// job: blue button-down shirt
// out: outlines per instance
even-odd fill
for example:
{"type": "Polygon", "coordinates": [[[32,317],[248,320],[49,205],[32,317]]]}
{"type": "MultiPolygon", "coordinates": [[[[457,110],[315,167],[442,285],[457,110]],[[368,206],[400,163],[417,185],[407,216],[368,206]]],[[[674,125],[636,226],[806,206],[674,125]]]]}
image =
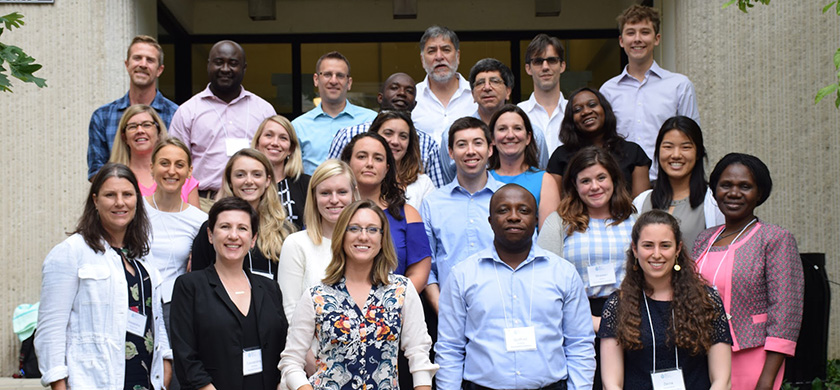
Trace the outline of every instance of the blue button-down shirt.
{"type": "MultiPolygon", "coordinates": [[[[616,116],[618,133],[627,137],[626,139],[641,146],[650,159],[654,160],[655,141],[661,126],[668,118],[678,115],[690,117],[699,124],[699,113],[693,84],[686,76],[663,69],[654,61],[641,82],[629,74],[626,66],[621,74],[605,82],[600,89],[611,105],[616,116]]],[[[658,165],[655,160],[649,171],[651,180],[656,180],[658,165]]]]}
{"type": "Polygon", "coordinates": [[[435,362],[441,366],[435,378],[439,390],[460,390],[463,379],[493,389],[537,389],[565,379],[569,389],[591,389],[595,370],[594,334],[589,305],[582,282],[571,263],[533,244],[526,260],[514,269],[501,261],[494,247],[483,250],[454,267],[450,276],[441,290],[439,323],[435,362]],[[525,327],[534,326],[536,350],[507,352],[505,342],[505,328],[525,327]]]}
{"type": "MultiPolygon", "coordinates": [[[[423,131],[417,130],[420,150],[424,173],[428,175],[437,188],[447,183],[443,181],[440,166],[439,146],[434,139],[423,131]]],[[[332,141],[329,151],[328,158],[339,159],[343,149],[350,141],[354,136],[368,131],[373,122],[368,122],[358,125],[344,128],[338,131],[332,141]]]]}
{"type": "Polygon", "coordinates": [[[505,183],[497,182],[491,175],[487,174],[487,182],[482,189],[472,194],[461,186],[457,178],[450,183],[427,195],[423,200],[420,211],[432,252],[432,262],[428,284],[443,283],[449,274],[451,268],[468,257],[492,245],[493,233],[488,221],[490,197],[505,183]]]}
{"type": "Polygon", "coordinates": [[[312,175],[317,167],[327,158],[331,142],[338,131],[346,127],[372,121],[378,115],[375,111],[362,107],[354,105],[347,101],[344,109],[335,117],[331,117],[323,111],[320,104],[311,110],[298,117],[291,122],[294,128],[300,143],[303,161],[304,173],[312,175]]]}
{"type": "MultiPolygon", "coordinates": [[[[104,164],[108,162],[118,128],[119,122],[125,110],[131,105],[128,92],[123,97],[100,107],[92,115],[89,127],[89,142],[87,155],[88,169],[88,179],[92,178],[104,164]]],[[[150,106],[155,109],[163,121],[167,128],[169,128],[172,118],[178,106],[159,92],[158,90],[150,106]]]]}

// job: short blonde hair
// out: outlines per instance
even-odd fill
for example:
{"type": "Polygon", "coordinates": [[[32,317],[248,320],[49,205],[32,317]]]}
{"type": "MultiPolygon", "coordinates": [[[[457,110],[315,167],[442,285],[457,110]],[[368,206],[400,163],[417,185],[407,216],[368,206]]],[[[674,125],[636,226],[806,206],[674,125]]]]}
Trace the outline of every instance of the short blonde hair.
{"type": "Polygon", "coordinates": [[[252,139],[251,144],[251,148],[258,149],[259,139],[262,135],[267,122],[272,121],[280,125],[285,128],[289,136],[291,150],[284,167],[284,173],[286,177],[297,180],[303,172],[302,154],[299,140],[296,134],[294,127],[288,119],[281,115],[274,115],[263,120],[252,139]]]}
{"type": "Polygon", "coordinates": [[[344,208],[337,221],[335,231],[338,235],[334,233],[332,243],[332,259],[325,271],[325,277],[322,282],[328,285],[333,285],[339,282],[345,273],[347,257],[343,247],[347,233],[346,230],[352,217],[361,209],[369,209],[376,213],[380,220],[382,229],[381,246],[380,251],[374,257],[370,275],[370,282],[374,285],[389,285],[389,275],[397,266],[397,258],[394,245],[391,236],[388,220],[380,207],[371,200],[360,200],[353,203],[344,208]]]}
{"type": "Polygon", "coordinates": [[[353,200],[356,201],[360,199],[356,180],[352,170],[348,164],[336,159],[328,159],[316,168],[311,177],[307,191],[307,197],[304,210],[304,221],[308,235],[315,245],[320,245],[322,241],[322,237],[323,233],[321,229],[322,218],[317,205],[316,187],[323,182],[333,177],[340,175],[347,177],[351,184],[351,189],[353,193],[353,200]]]}
{"type": "Polygon", "coordinates": [[[144,112],[149,114],[157,125],[158,130],[157,134],[158,138],[158,142],[169,137],[165,124],[154,108],[148,105],[140,104],[135,104],[126,109],[119,122],[118,127],[113,144],[109,161],[123,164],[128,166],[131,158],[131,151],[125,140],[125,131],[129,120],[136,115],[144,112]]]}
{"type": "Polygon", "coordinates": [[[260,218],[260,224],[257,239],[259,250],[274,263],[278,262],[283,242],[287,236],[297,229],[287,219],[287,215],[278,195],[274,182],[274,176],[270,162],[265,155],[255,149],[246,148],[238,151],[231,157],[226,165],[222,180],[222,184],[218,200],[234,195],[231,182],[233,164],[240,158],[246,157],[258,161],[264,168],[270,184],[261,197],[257,208],[260,218]]]}

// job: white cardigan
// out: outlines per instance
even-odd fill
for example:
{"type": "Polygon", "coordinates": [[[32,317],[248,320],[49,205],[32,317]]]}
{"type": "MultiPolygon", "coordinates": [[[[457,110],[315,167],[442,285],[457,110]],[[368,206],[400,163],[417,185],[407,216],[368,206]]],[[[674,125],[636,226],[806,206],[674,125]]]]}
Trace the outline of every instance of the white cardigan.
{"type": "MultiPolygon", "coordinates": [[[[707,188],[703,205],[705,224],[706,228],[710,228],[725,223],[725,219],[715,200],[711,190],[707,188]]],[[[633,203],[636,208],[638,213],[641,214],[641,210],[646,199],[651,195],[652,188],[641,193],[634,199],[633,203]]]]}
{"type": "MultiPolygon", "coordinates": [[[[34,345],[38,359],[42,385],[48,387],[50,383],[66,378],[68,387],[75,390],[90,389],[122,390],[124,386],[125,364],[125,343],[128,309],[128,289],[121,257],[104,242],[105,253],[95,253],[85,242],[81,235],[75,234],[53,248],[46,258],[42,268],[41,302],[34,345]]],[[[153,290],[152,294],[154,349],[151,371],[151,382],[154,388],[159,390],[163,388],[163,359],[173,359],[163,320],[160,291],[161,279],[157,269],[140,260],[150,275],[153,290]]]]}

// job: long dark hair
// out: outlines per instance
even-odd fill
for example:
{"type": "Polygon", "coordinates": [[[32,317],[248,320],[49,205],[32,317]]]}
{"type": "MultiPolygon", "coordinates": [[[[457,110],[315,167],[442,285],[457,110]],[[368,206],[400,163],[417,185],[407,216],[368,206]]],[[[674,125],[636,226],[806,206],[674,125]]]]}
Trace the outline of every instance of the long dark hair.
{"type": "Polygon", "coordinates": [[[630,217],[636,211],[618,164],[613,156],[602,148],[595,146],[588,146],[573,155],[562,178],[562,193],[567,195],[562,198],[557,212],[561,218],[568,226],[566,234],[570,235],[575,231],[586,232],[590,219],[588,209],[578,193],[575,184],[579,173],[585,169],[597,164],[602,166],[610,176],[613,183],[613,192],[609,202],[609,209],[613,221],[608,225],[617,225],[630,217]]]}
{"type": "Polygon", "coordinates": [[[134,218],[127,225],[122,248],[127,258],[140,258],[148,255],[150,246],[149,239],[151,228],[136,177],[127,166],[117,163],[106,163],[93,178],[85,204],[83,214],[79,219],[75,231],[69,234],[80,234],[84,239],[87,245],[97,253],[104,253],[106,249],[102,242],[103,238],[106,242],[112,238],[103,226],[94,202],[94,195],[98,196],[102,186],[109,178],[120,178],[128,180],[132,185],[135,191],[136,202],[134,218]]]}
{"type": "MultiPolygon", "coordinates": [[[[538,156],[539,152],[536,143],[532,126],[527,114],[520,108],[513,104],[504,104],[492,117],[489,127],[495,141],[495,126],[500,116],[506,113],[511,112],[515,113],[522,118],[527,134],[530,139],[530,143],[526,147],[524,151],[524,163],[529,166],[529,169],[538,170],[539,161],[538,156]]],[[[500,155],[494,141],[492,144],[493,152],[488,161],[489,169],[495,170],[500,168],[501,164],[500,155]]]]}
{"type": "Polygon", "coordinates": [[[695,269],[695,263],[688,254],[690,248],[686,246],[683,240],[678,221],[673,216],[662,210],[651,210],[641,215],[637,220],[632,230],[632,247],[626,251],[626,275],[620,286],[617,315],[616,340],[624,350],[635,350],[642,349],[640,337],[641,313],[641,302],[646,292],[652,292],[652,288],[647,284],[642,267],[638,266],[632,248],[638,246],[641,231],[648,225],[661,224],[668,226],[674,235],[675,245],[681,248],[674,262],[682,269],[671,273],[673,319],[678,319],[675,324],[671,319],[667,328],[667,342],[687,350],[693,355],[706,353],[712,345],[711,335],[716,314],[715,305],[710,295],[710,291],[695,269]]]}
{"type": "Polygon", "coordinates": [[[422,172],[422,162],[419,145],[419,138],[415,127],[408,113],[401,111],[387,110],[379,113],[367,131],[377,134],[385,122],[394,119],[402,120],[408,125],[409,131],[409,141],[405,155],[403,157],[397,165],[397,176],[404,187],[414,183],[422,172]]]}
{"type": "Polygon", "coordinates": [[[617,133],[617,121],[612,108],[606,97],[597,90],[588,87],[584,87],[575,91],[569,96],[565,111],[563,120],[560,127],[559,136],[560,141],[573,153],[584,147],[593,145],[583,130],[578,129],[574,121],[574,114],[573,101],[577,94],[587,91],[595,95],[604,111],[604,123],[601,132],[603,136],[603,147],[617,158],[622,156],[621,142],[625,139],[617,133]]]}
{"type": "MultiPolygon", "coordinates": [[[[679,131],[689,138],[694,145],[696,150],[695,165],[692,170],[689,182],[690,193],[689,198],[691,208],[695,208],[703,204],[706,192],[707,184],[705,177],[704,164],[707,158],[702,132],[698,124],[691,118],[684,116],[675,116],[666,120],[661,127],[655,143],[654,161],[659,163],[660,149],[665,134],[673,130],[679,131]]],[[[651,194],[651,201],[653,208],[665,210],[669,208],[674,196],[670,181],[661,164],[658,164],[658,180],[651,194]]]]}
{"type": "Polygon", "coordinates": [[[385,139],[377,133],[368,132],[355,135],[348,144],[343,148],[340,159],[349,165],[352,157],[355,144],[360,140],[367,137],[377,140],[384,148],[386,155],[387,170],[380,186],[380,198],[388,204],[388,213],[397,220],[402,220],[401,211],[406,203],[405,192],[399,185],[396,176],[395,160],[392,152],[385,139]]]}

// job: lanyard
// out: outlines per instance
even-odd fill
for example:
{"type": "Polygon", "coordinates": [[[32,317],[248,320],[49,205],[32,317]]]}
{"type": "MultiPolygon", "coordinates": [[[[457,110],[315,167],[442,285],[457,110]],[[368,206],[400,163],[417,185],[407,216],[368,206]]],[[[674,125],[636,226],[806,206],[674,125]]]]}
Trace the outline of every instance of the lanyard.
{"type": "MultiPolygon", "coordinates": [[[[748,224],[744,226],[741,230],[735,237],[725,251],[722,259],[719,263],[713,276],[711,285],[716,287],[716,280],[720,269],[731,247],[738,239],[744,232],[747,228],[757,221],[757,218],[753,218],[748,224]]],[[[725,229],[725,227],[715,234],[711,239],[708,246],[705,250],[700,257],[700,262],[701,264],[699,272],[701,275],[707,262],[707,255],[709,251],[714,244],[716,240],[722,233],[725,229]]]]}
{"type": "MultiPolygon", "coordinates": [[[[253,267],[251,253],[251,252],[250,248],[247,254],[249,262],[249,268],[252,273],[254,273],[255,272],[253,267]]],[[[271,260],[267,258],[268,272],[273,277],[274,274],[272,273],[271,266],[271,260]]],[[[260,272],[262,271],[258,271],[256,272],[260,272]]]]}
{"type": "MultiPolygon", "coordinates": [[[[173,263],[172,259],[173,251],[169,249],[168,257],[165,268],[163,270],[166,275],[169,269],[173,267],[173,263]]],[[[162,223],[163,228],[166,236],[170,245],[174,244],[172,235],[169,231],[166,223],[162,223]]],[[[163,213],[160,209],[156,203],[156,199],[153,193],[152,197],[154,208],[160,212],[163,213]]],[[[179,213],[183,210],[183,206],[184,202],[180,197],[180,192],[179,195],[180,204],[179,209],[179,213]]]]}
{"type": "MultiPolygon", "coordinates": [[[[225,134],[225,139],[230,138],[227,130],[225,121],[221,115],[212,104],[208,103],[207,104],[217,115],[221,124],[222,124],[222,129],[225,134]]],[[[250,98],[246,105],[247,109],[246,124],[245,128],[246,130],[246,139],[247,137],[247,130],[250,125],[250,98]]],[[[227,104],[228,106],[231,104],[227,104]]]]}
{"type": "MultiPolygon", "coordinates": [[[[653,372],[656,372],[656,345],[655,334],[649,309],[648,303],[648,299],[645,293],[643,291],[644,300],[651,332],[652,341],[653,357],[653,372]]],[[[675,351],[676,367],[674,368],[679,368],[679,364],[677,347],[675,343],[675,351]]],[[[675,319],[673,309],[672,310],[672,324],[674,327],[676,333],[675,323],[675,319]]]]}
{"type": "MultiPolygon", "coordinates": [[[[498,273],[495,259],[491,259],[493,264],[498,286],[499,288],[501,300],[503,308],[503,312],[505,320],[505,327],[509,326],[508,325],[508,318],[506,313],[505,296],[504,296],[498,273]]],[[[531,288],[529,296],[529,319],[528,324],[531,325],[532,321],[532,311],[533,293],[534,283],[535,265],[536,259],[534,259],[531,264],[532,266],[532,273],[531,288]]]]}

